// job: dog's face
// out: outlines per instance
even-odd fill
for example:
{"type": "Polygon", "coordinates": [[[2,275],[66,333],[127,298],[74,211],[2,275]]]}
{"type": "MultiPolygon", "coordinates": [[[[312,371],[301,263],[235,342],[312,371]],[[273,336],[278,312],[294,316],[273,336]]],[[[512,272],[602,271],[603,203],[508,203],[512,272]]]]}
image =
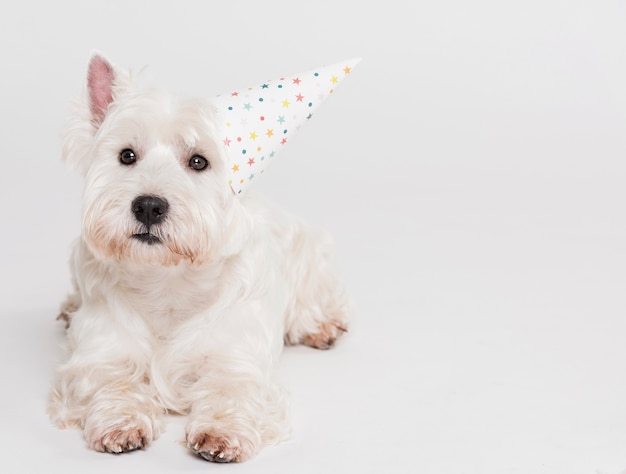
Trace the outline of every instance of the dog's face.
{"type": "Polygon", "coordinates": [[[141,264],[176,265],[183,259],[195,264],[201,264],[234,251],[248,230],[248,218],[228,185],[226,168],[229,164],[217,144],[211,105],[203,100],[181,101],[155,88],[141,88],[132,81],[126,72],[115,68],[101,57],[95,55],[90,64],[86,94],[79,102],[67,128],[64,152],[66,159],[83,170],[85,181],[83,203],[83,238],[98,258],[141,264]]]}

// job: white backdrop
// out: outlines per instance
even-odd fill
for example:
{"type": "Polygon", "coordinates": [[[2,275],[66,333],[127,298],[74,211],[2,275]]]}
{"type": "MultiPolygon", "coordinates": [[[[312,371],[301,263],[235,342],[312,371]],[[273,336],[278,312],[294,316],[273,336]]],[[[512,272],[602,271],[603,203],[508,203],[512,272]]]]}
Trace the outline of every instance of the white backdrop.
{"type": "Polygon", "coordinates": [[[246,463],[218,469],[259,473],[423,473],[618,474],[626,471],[626,222],[624,208],[626,193],[626,3],[611,1],[339,1],[63,1],[5,2],[0,7],[0,186],[2,262],[0,266],[0,381],[0,472],[202,472],[218,468],[189,455],[182,445],[184,419],[170,419],[166,433],[147,450],[117,457],[88,452],[79,432],[54,429],[44,411],[55,364],[62,358],[63,329],[53,318],[69,285],[66,261],[71,240],[79,234],[80,181],[61,164],[59,135],[68,101],[82,84],[89,52],[95,47],[119,64],[141,69],[177,94],[210,96],[240,86],[356,56],[364,59],[256,185],[257,189],[314,224],[335,234],[343,268],[359,308],[357,324],[334,351],[291,348],[284,355],[280,375],[291,394],[294,438],[246,463]]]}

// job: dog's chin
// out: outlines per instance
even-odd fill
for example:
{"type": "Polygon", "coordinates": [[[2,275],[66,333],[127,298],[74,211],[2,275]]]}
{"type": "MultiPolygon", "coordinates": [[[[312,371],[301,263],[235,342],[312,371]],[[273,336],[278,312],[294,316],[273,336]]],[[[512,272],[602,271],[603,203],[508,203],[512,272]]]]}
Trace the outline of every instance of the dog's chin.
{"type": "Polygon", "coordinates": [[[131,238],[148,245],[153,245],[162,244],[162,242],[160,238],[153,234],[149,233],[140,233],[136,234],[132,234],[131,238]]]}
{"type": "Polygon", "coordinates": [[[160,236],[150,232],[139,232],[132,234],[108,234],[102,231],[93,233],[90,227],[83,235],[85,241],[90,249],[99,260],[135,264],[161,265],[166,266],[177,265],[184,261],[194,265],[203,265],[211,261],[212,257],[208,250],[208,245],[200,245],[196,242],[192,245],[184,241],[180,241],[164,236],[160,236]]]}

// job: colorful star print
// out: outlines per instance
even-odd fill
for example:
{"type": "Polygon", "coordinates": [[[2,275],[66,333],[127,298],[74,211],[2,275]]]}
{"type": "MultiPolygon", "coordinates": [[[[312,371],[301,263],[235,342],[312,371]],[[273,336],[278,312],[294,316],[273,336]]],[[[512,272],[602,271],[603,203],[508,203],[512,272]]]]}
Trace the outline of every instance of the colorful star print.
{"type": "Polygon", "coordinates": [[[277,80],[267,81],[255,87],[251,87],[218,96],[212,100],[220,115],[220,130],[223,149],[231,162],[229,182],[234,192],[239,195],[243,193],[253,179],[264,171],[278,150],[283,148],[291,135],[306,121],[312,117],[315,110],[334,90],[338,84],[351,73],[358,60],[355,59],[323,67],[300,74],[282,77],[277,80]],[[248,179],[242,179],[240,171],[244,166],[250,173],[248,179]]]}

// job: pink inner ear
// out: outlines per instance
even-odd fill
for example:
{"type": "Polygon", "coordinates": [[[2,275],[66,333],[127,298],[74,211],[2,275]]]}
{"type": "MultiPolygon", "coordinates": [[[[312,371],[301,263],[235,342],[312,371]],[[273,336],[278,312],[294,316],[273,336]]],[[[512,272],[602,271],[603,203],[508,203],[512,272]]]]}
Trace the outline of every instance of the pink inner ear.
{"type": "Polygon", "coordinates": [[[88,73],[88,86],[91,114],[98,124],[102,122],[106,114],[107,109],[109,105],[113,100],[112,93],[113,82],[115,77],[113,68],[110,63],[100,56],[94,56],[90,61],[88,73]]]}

